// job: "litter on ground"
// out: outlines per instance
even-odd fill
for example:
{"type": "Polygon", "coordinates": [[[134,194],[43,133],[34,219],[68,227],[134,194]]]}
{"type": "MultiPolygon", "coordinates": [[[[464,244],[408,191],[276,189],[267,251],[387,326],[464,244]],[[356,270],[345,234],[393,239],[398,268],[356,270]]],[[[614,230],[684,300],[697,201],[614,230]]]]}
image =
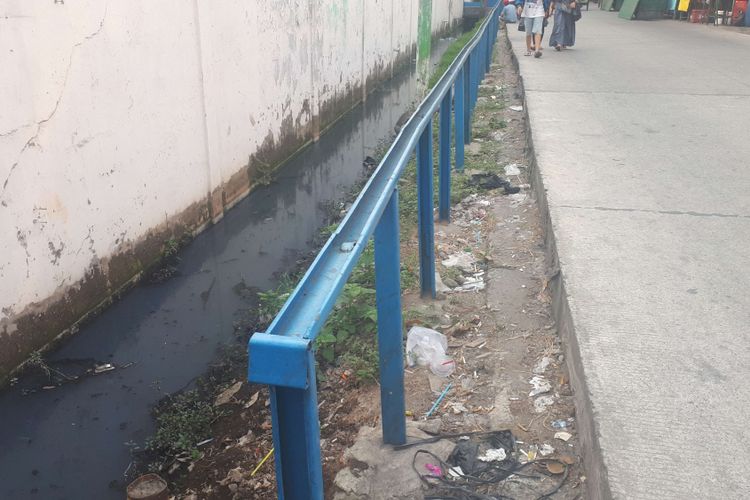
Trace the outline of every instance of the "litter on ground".
{"type": "Polygon", "coordinates": [[[535,397],[535,396],[549,392],[551,390],[551,386],[550,382],[543,377],[537,375],[531,378],[529,382],[533,388],[529,393],[529,397],[535,397]]]}
{"type": "Polygon", "coordinates": [[[558,439],[563,441],[566,442],[570,440],[572,436],[571,434],[567,432],[561,431],[554,434],[555,439],[558,439]]]}

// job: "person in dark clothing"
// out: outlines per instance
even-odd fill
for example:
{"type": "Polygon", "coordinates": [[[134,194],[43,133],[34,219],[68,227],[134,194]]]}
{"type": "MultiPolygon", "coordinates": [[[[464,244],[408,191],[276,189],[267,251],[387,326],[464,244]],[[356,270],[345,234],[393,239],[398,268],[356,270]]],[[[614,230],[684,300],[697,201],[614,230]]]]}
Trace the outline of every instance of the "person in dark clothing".
{"type": "Polygon", "coordinates": [[[554,24],[552,33],[549,41],[549,45],[559,51],[568,47],[572,47],[575,43],[575,19],[574,17],[577,5],[575,1],[565,0],[555,0],[552,7],[554,18],[554,24]]]}
{"type": "Polygon", "coordinates": [[[517,12],[516,11],[515,0],[509,0],[501,11],[500,18],[506,24],[510,23],[514,23],[518,22],[517,12]]]}

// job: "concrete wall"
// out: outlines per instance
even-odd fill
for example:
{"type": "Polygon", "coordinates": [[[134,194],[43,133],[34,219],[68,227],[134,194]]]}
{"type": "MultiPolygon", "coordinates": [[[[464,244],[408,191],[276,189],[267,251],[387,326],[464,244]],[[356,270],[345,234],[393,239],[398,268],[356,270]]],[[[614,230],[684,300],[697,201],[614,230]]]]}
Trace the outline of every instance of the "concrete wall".
{"type": "Polygon", "coordinates": [[[454,29],[457,24],[461,22],[463,15],[463,0],[459,0],[437,1],[433,0],[432,5],[432,32],[435,34],[445,34],[454,29]]]}
{"type": "MultiPolygon", "coordinates": [[[[59,334],[75,329],[75,323],[106,302],[158,258],[167,239],[196,231],[221,217],[224,210],[249,192],[258,179],[362,99],[377,82],[390,76],[396,65],[412,62],[417,36],[418,0],[280,0],[275,2],[230,0],[3,0],[0,9],[0,235],[0,379],[30,352],[43,346],[59,334]]],[[[461,15],[462,1],[433,0],[433,25],[435,32],[461,15]]]]}

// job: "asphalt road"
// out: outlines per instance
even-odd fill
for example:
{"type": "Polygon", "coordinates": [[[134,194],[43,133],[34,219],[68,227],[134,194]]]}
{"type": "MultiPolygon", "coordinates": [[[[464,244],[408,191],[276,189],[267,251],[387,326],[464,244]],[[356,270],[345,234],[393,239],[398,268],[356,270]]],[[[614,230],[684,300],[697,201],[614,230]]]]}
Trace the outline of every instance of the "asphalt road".
{"type": "Polygon", "coordinates": [[[541,60],[524,56],[523,34],[512,28],[508,32],[520,65],[538,168],[546,195],[570,316],[559,326],[571,329],[572,362],[581,377],[578,396],[583,405],[579,421],[593,420],[586,442],[590,496],[645,499],[750,498],[750,296],[746,290],[750,275],[750,36],[730,29],[671,21],[626,21],[593,6],[577,25],[577,46],[560,54],[547,47],[541,60]]]}

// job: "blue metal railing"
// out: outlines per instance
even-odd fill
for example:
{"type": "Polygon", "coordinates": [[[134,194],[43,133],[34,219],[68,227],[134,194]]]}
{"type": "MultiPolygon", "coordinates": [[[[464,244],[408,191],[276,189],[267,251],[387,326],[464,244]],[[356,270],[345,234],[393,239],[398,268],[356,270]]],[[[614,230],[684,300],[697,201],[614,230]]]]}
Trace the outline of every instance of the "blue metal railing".
{"type": "Polygon", "coordinates": [[[450,218],[450,181],[451,111],[455,114],[455,168],[460,171],[464,164],[464,145],[471,141],[470,123],[481,78],[489,70],[492,50],[497,37],[499,11],[495,7],[483,21],[475,35],[463,49],[403,128],[337,229],[331,236],[266,332],[254,334],[249,342],[249,381],[270,386],[276,476],[279,500],[323,499],[323,485],[313,344],[370,237],[374,236],[382,424],[384,443],[403,444],[406,440],[405,423],[403,329],[401,307],[398,181],[416,147],[417,165],[420,282],[422,294],[435,297],[435,263],[434,250],[432,117],[439,109],[439,218],[444,221],[450,218]]]}

